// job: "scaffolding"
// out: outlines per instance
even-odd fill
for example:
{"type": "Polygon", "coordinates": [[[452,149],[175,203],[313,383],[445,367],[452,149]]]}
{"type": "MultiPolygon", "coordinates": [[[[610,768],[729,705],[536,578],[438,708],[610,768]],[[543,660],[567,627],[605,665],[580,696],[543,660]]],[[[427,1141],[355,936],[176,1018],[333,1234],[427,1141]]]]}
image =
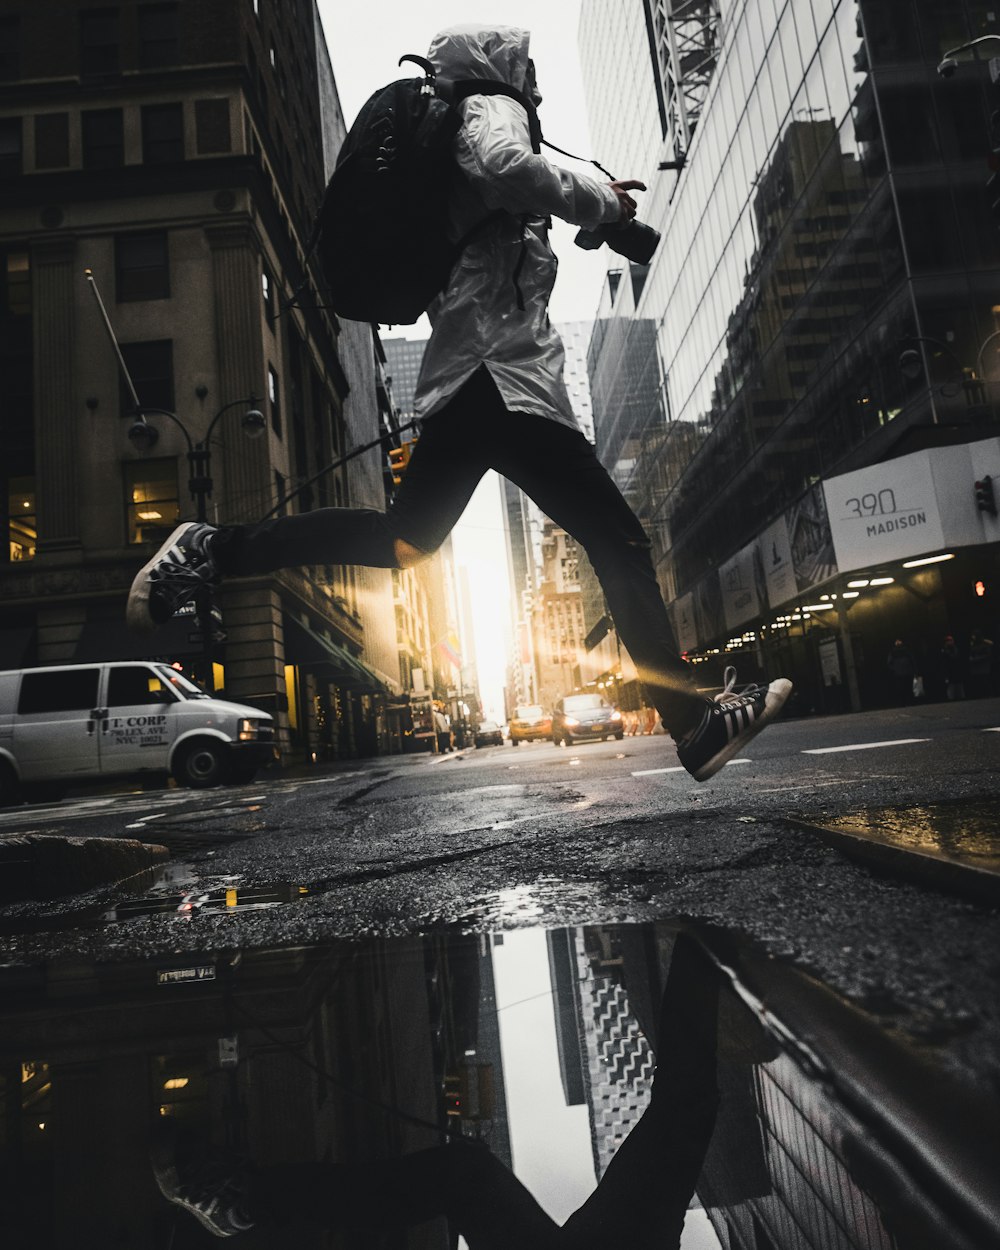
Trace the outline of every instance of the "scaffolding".
{"type": "Polygon", "coordinates": [[[721,17],[719,0],[646,0],[647,23],[658,72],[657,90],[660,95],[666,143],[672,147],[674,161],[682,163],[689,149],[718,59],[721,17]]]}

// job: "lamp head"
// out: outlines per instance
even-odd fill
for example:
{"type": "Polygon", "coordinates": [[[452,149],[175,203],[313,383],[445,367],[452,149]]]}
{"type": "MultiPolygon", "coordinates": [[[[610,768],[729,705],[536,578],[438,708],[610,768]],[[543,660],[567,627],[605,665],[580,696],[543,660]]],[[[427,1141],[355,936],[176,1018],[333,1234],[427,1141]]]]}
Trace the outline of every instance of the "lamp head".
{"type": "Polygon", "coordinates": [[[147,423],[144,418],[138,418],[132,423],[127,433],[128,439],[138,451],[143,452],[150,450],[157,443],[159,435],[158,430],[147,423]]]}
{"type": "Polygon", "coordinates": [[[919,351],[913,348],[908,348],[901,353],[898,364],[901,372],[906,378],[913,380],[920,378],[923,373],[923,362],[919,351]]]}
{"type": "Polygon", "coordinates": [[[241,422],[243,430],[247,437],[253,439],[259,438],[266,432],[267,424],[264,416],[258,409],[249,409],[244,415],[241,422]]]}
{"type": "Polygon", "coordinates": [[[957,70],[958,62],[953,56],[945,56],[938,65],[936,72],[941,76],[945,78],[949,78],[953,76],[957,70]]]}

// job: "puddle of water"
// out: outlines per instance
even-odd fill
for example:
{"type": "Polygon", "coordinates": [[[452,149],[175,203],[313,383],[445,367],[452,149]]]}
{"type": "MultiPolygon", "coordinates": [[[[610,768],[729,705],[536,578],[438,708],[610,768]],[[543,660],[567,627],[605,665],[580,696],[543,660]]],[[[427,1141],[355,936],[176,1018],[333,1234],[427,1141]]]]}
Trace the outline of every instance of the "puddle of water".
{"type": "Polygon", "coordinates": [[[310,893],[307,888],[294,883],[283,882],[264,886],[242,887],[234,877],[220,877],[207,879],[191,865],[170,864],[142,875],[142,880],[133,882],[133,893],[110,906],[106,904],[56,914],[6,917],[0,923],[0,934],[41,933],[101,927],[135,918],[161,914],[188,919],[204,913],[233,913],[278,906],[300,901],[310,893]]]}
{"type": "MultiPolygon", "coordinates": [[[[652,925],[591,926],[469,935],[454,929],[423,939],[350,941],[94,964],[81,960],[0,969],[4,1064],[0,1065],[5,1245],[15,1250],[97,1243],[183,1248],[207,1243],[192,1216],[169,1207],[150,1179],[148,1145],[169,1130],[255,1159],[266,1181],[272,1161],[289,1162],[272,1208],[258,1179],[255,1215],[262,1227],[292,1210],[313,1231],[297,1231],[295,1245],[326,1246],[337,1221],[352,1221],[362,1244],[380,1244],[388,1226],[423,1221],[429,1211],[450,1212],[460,1231],[470,1212],[494,1245],[537,1245],[555,1230],[524,1223],[520,1205],[536,1192],[559,1224],[585,1205],[576,1227],[602,1245],[828,1247],[880,1250],[916,1245],[967,1250],[979,1244],[976,1218],[995,1218],[996,1198],[977,1186],[999,1166],[970,1122],[968,1151],[950,1151],[958,1181],[936,1175],[933,1196],[919,1173],[952,1126],[940,1123],[923,1140],[926,1106],[904,1104],[893,1063],[878,1077],[879,1048],[866,1055],[825,999],[814,1020],[771,968],[766,1011],[743,976],[757,967],[735,936],[665,921],[652,925]],[[838,1079],[846,1064],[851,1100],[840,1102],[838,1079]],[[878,1117],[885,1098],[897,1099],[898,1118],[878,1117]],[[900,1126],[915,1139],[898,1151],[900,1126]],[[805,1018],[810,1045],[797,1041],[805,1018]],[[696,1186],[701,1211],[688,1212],[696,1186]]],[[[549,882],[497,896],[497,907],[528,917],[549,882]]],[[[262,1228],[253,1244],[283,1244],[283,1233],[262,1228]]],[[[437,1241],[424,1226],[420,1245],[449,1245],[442,1225],[437,1241]]]]}
{"type": "Polygon", "coordinates": [[[904,849],[944,856],[1000,872],[1000,818],[995,800],[966,800],[958,803],[948,803],[865,808],[842,816],[824,819],[823,825],[832,829],[874,838],[904,849]]]}

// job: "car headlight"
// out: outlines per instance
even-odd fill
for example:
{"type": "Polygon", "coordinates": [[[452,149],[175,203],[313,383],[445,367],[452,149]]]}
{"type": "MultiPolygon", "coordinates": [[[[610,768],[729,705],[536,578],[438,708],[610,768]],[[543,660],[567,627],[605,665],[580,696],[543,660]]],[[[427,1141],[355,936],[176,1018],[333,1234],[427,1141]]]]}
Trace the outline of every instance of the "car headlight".
{"type": "Polygon", "coordinates": [[[246,741],[255,740],[258,736],[260,722],[249,719],[242,719],[240,722],[238,735],[239,741],[246,741]]]}
{"type": "Polygon", "coordinates": [[[564,723],[568,726],[576,726],[580,723],[578,719],[573,717],[568,716],[564,718],[564,723]]]}
{"type": "Polygon", "coordinates": [[[621,720],[622,718],[620,711],[613,711],[611,717],[612,720],[621,720]]]}

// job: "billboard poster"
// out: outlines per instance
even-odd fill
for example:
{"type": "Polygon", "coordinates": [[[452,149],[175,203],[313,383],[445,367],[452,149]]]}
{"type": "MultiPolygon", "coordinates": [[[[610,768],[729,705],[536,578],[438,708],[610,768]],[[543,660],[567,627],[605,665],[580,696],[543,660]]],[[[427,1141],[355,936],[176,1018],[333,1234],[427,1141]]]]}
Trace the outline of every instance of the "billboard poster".
{"type": "Polygon", "coordinates": [[[760,613],[762,605],[758,574],[759,559],[757,543],[753,542],[742,549],[732,558],[721,566],[719,574],[726,628],[730,630],[755,617],[760,613]]]}
{"type": "Polygon", "coordinates": [[[694,592],[694,611],[697,637],[702,647],[720,638],[725,631],[725,623],[722,598],[722,591],[718,572],[713,572],[702,578],[696,586],[694,592]]]}
{"type": "Polygon", "coordinates": [[[693,650],[697,647],[698,641],[694,610],[694,598],[692,593],[687,593],[676,600],[673,605],[673,619],[676,642],[678,649],[681,653],[693,650]]]}
{"type": "Polygon", "coordinates": [[[944,546],[943,530],[929,452],[924,450],[829,479],[824,485],[838,564],[842,571],[856,570],[938,549],[944,546]]]}
{"type": "Polygon", "coordinates": [[[798,589],[796,582],[790,539],[786,519],[782,516],[760,533],[758,542],[761,563],[766,586],[767,603],[774,609],[796,597],[798,589]]]}
{"type": "Polygon", "coordinates": [[[834,576],[838,569],[822,484],[818,482],[785,513],[784,518],[788,533],[797,592],[802,593],[834,576]]]}

